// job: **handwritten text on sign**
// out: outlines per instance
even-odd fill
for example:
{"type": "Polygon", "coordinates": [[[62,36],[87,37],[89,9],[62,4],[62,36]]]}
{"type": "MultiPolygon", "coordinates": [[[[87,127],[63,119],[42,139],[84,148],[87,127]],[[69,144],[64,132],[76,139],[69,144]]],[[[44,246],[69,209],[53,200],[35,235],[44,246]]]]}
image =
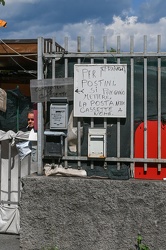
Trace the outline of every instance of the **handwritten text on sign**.
{"type": "Polygon", "coordinates": [[[113,117],[126,118],[126,105],[127,100],[126,96],[127,82],[127,64],[90,64],[86,65],[80,64],[75,64],[74,71],[74,116],[81,117],[113,117]]]}

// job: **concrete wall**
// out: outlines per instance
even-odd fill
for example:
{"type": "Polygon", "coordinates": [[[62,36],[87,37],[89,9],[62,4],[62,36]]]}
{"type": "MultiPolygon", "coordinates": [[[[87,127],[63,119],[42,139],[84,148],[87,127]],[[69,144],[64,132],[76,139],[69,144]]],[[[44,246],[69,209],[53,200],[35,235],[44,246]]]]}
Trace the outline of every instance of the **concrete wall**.
{"type": "Polygon", "coordinates": [[[65,177],[38,177],[28,177],[23,179],[23,188],[20,211],[21,219],[21,226],[20,241],[21,249],[48,249],[49,246],[57,246],[59,250],[134,250],[138,232],[140,232],[143,238],[143,242],[152,250],[166,250],[166,182],[162,181],[143,181],[139,180],[117,181],[106,179],[89,179],[65,177]]]}

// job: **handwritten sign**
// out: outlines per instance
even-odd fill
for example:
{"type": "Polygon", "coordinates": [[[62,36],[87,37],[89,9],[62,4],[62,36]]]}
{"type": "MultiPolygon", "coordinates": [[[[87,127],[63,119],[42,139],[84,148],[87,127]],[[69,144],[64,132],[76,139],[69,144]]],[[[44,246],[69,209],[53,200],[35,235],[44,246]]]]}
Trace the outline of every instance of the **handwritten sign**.
{"type": "Polygon", "coordinates": [[[31,100],[33,102],[42,102],[49,101],[50,99],[50,97],[67,97],[69,101],[72,100],[73,100],[73,85],[74,79],[71,77],[67,77],[69,78],[62,78],[48,79],[36,80],[38,79],[32,80],[30,82],[31,100]]]}
{"type": "Polygon", "coordinates": [[[74,116],[79,117],[110,117],[125,118],[126,116],[127,96],[126,92],[127,88],[127,65],[125,64],[75,64],[74,69],[74,116]]]}

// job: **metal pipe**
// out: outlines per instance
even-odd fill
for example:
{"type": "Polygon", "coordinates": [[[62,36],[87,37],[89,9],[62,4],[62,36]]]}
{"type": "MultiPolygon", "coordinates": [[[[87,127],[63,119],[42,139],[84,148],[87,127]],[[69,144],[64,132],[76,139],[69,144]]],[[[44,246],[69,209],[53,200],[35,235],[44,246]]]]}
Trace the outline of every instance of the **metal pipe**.
{"type": "Polygon", "coordinates": [[[2,178],[1,180],[2,176],[2,151],[1,153],[2,149],[2,143],[0,140],[0,203],[1,201],[1,194],[2,186],[1,188],[2,182],[2,178]]]}
{"type": "MultiPolygon", "coordinates": [[[[94,50],[94,37],[91,37],[90,44],[90,51],[93,52],[94,50]]],[[[94,119],[92,116],[90,119],[90,127],[93,128],[94,126],[94,119]]],[[[91,169],[94,169],[94,162],[92,159],[90,162],[91,169]]],[[[90,60],[91,64],[94,64],[94,58],[91,58],[90,60]]]]}
{"type": "MultiPolygon", "coordinates": [[[[43,107],[42,103],[38,103],[37,105],[38,113],[38,141],[37,145],[38,161],[38,166],[37,171],[38,175],[42,175],[43,173],[43,163],[42,159],[43,155],[43,151],[44,145],[43,147],[44,141],[44,136],[43,119],[43,107]]],[[[38,62],[37,67],[38,71],[37,72],[38,80],[44,79],[43,78],[43,53],[44,43],[44,39],[40,37],[39,39],[38,37],[38,62]]]]}
{"type": "MultiPolygon", "coordinates": [[[[158,159],[161,159],[161,59],[159,56],[157,64],[158,62],[158,159]]],[[[161,44],[161,37],[159,34],[158,39],[158,52],[157,50],[158,54],[160,52],[161,44]]],[[[160,173],[161,169],[161,164],[158,164],[158,170],[160,173]]]]}
{"type": "Polygon", "coordinates": [[[11,199],[11,140],[7,141],[9,142],[8,147],[9,152],[8,153],[8,200],[10,203],[11,199]]]}
{"type": "Polygon", "coordinates": [[[18,204],[20,202],[21,190],[20,191],[21,179],[21,160],[18,154],[18,204]]]}
{"type": "MultiPolygon", "coordinates": [[[[147,58],[144,58],[144,158],[147,159],[147,146],[148,148],[147,141],[147,135],[148,131],[146,130],[148,130],[147,125],[147,58]]],[[[147,171],[147,165],[145,162],[144,167],[144,171],[147,171]]]]}
{"type": "MultiPolygon", "coordinates": [[[[65,146],[64,144],[64,155],[67,156],[68,152],[68,142],[67,137],[65,137],[64,142],[65,146]]],[[[69,77],[68,76],[68,58],[63,59],[66,61],[64,61],[65,65],[65,78],[69,77]]],[[[69,39],[65,38],[65,51],[68,51],[68,40],[69,39]]],[[[66,169],[68,166],[68,162],[66,161],[64,161],[64,165],[66,169]]]]}
{"type": "MultiPolygon", "coordinates": [[[[115,157],[105,157],[104,160],[108,162],[118,162],[135,163],[135,162],[142,163],[151,163],[155,164],[159,163],[166,164],[166,159],[146,158],[148,159],[142,158],[133,158],[133,159],[126,157],[127,158],[123,157],[119,157],[121,158],[115,157]]],[[[86,156],[68,156],[66,157],[62,157],[62,160],[75,161],[73,160],[78,161],[87,161],[90,159],[86,156]]],[[[98,159],[94,160],[95,161],[103,161],[103,159],[104,158],[96,158],[98,159]]]]}
{"type": "MultiPolygon", "coordinates": [[[[130,131],[131,136],[130,139],[130,156],[132,160],[134,157],[134,58],[132,58],[130,59],[131,67],[131,84],[130,88],[131,94],[130,93],[131,97],[131,105],[130,103],[131,108],[131,112],[130,131]]],[[[130,163],[131,176],[134,177],[134,164],[132,163],[130,163]]]]}
{"type": "MultiPolygon", "coordinates": [[[[120,158],[120,120],[121,119],[117,118],[117,157],[120,158]]],[[[121,48],[120,47],[120,37],[117,37],[117,51],[121,52],[120,51],[121,48]]],[[[117,169],[120,170],[120,162],[117,162],[117,169]]],[[[120,58],[117,58],[117,63],[120,64],[120,58]]]]}
{"type": "MultiPolygon", "coordinates": [[[[80,121],[78,118],[77,125],[77,154],[79,158],[81,155],[81,147],[80,132],[80,121]]],[[[77,51],[80,52],[81,50],[81,37],[77,37],[77,51]]],[[[82,168],[81,167],[81,162],[79,159],[77,163],[78,165],[78,169],[82,168]]],[[[77,60],[78,64],[81,64],[81,60],[79,57],[77,60]]]]}

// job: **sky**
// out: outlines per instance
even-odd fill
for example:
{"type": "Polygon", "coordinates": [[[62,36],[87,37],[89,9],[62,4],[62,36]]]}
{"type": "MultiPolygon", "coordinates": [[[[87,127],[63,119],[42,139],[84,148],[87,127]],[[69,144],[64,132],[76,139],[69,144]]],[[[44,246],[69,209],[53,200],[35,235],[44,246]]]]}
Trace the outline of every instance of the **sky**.
{"type": "Polygon", "coordinates": [[[68,51],[76,51],[76,40],[79,35],[81,38],[81,51],[90,51],[90,37],[94,36],[94,51],[103,51],[103,38],[107,36],[107,49],[116,48],[117,44],[117,37],[120,36],[121,42],[121,51],[129,51],[130,45],[130,36],[134,37],[134,51],[143,52],[143,45],[144,35],[147,35],[147,51],[157,52],[157,39],[158,35],[161,35],[161,51],[166,51],[166,0],[6,0],[6,5],[4,6],[0,5],[0,19],[7,21],[7,28],[1,28],[0,39],[35,39],[39,37],[49,38],[53,38],[62,46],[64,46],[65,37],[68,37],[68,51]]]}

